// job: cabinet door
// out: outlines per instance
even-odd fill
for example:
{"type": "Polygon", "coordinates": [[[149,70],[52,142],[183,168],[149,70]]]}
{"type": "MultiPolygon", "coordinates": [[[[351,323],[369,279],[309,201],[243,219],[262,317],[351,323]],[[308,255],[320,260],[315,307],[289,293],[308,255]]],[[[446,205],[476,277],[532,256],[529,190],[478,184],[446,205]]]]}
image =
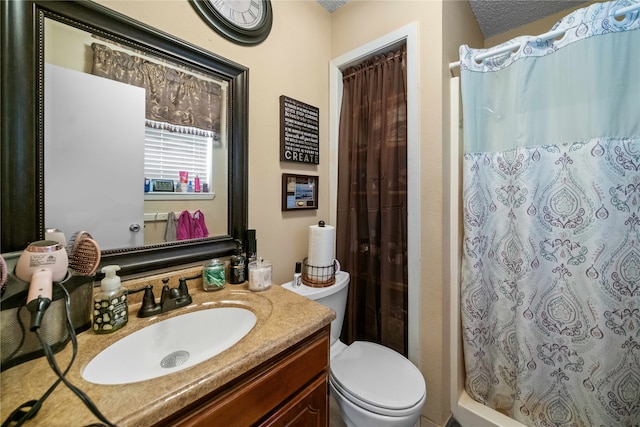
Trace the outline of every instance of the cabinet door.
{"type": "Polygon", "coordinates": [[[328,426],[328,371],[330,326],[328,325],[319,332],[276,356],[232,384],[228,385],[209,396],[157,423],[154,427],[207,427],[211,426],[242,427],[262,425],[269,426],[328,426]]]}
{"type": "Polygon", "coordinates": [[[326,376],[321,376],[302,391],[291,399],[287,404],[265,422],[260,425],[264,427],[324,427],[328,426],[328,389],[326,376]]]}

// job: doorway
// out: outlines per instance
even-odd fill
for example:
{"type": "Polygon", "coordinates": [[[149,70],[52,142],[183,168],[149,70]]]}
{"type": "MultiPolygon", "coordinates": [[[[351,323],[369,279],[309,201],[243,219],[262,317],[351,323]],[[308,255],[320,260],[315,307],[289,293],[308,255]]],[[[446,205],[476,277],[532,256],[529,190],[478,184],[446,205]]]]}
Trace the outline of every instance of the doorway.
{"type": "Polygon", "coordinates": [[[420,223],[420,161],[418,103],[418,63],[417,40],[417,23],[414,22],[349,52],[331,61],[330,66],[330,119],[330,222],[336,224],[337,201],[338,130],[342,95],[342,71],[368,58],[387,51],[406,43],[407,47],[407,137],[408,215],[407,220],[408,238],[408,357],[415,365],[420,366],[419,338],[420,318],[420,286],[421,282],[420,247],[421,228],[420,223]]]}

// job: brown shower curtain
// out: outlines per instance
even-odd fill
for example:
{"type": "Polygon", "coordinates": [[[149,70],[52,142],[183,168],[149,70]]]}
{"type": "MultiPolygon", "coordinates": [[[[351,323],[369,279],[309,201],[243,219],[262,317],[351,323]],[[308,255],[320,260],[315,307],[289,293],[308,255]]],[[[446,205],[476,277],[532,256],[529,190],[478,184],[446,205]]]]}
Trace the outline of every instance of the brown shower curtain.
{"type": "Polygon", "coordinates": [[[398,50],[366,61],[343,72],[343,94],[339,134],[338,199],[336,233],[337,255],[343,269],[351,274],[351,279],[346,316],[342,338],[347,344],[357,340],[378,342],[407,356],[407,218],[406,45],[398,50]]]}

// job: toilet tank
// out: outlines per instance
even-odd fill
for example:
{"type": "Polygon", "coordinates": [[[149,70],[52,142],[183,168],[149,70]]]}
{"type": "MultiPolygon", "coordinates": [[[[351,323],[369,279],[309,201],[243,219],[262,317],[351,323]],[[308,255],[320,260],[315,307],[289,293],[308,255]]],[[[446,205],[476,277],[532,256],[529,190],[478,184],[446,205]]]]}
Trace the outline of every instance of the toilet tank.
{"type": "Polygon", "coordinates": [[[336,314],[336,318],[331,324],[331,345],[339,339],[345,314],[350,277],[348,272],[340,271],[336,276],[336,280],[333,285],[321,288],[311,287],[304,285],[294,288],[291,281],[281,286],[282,287],[306,297],[319,303],[333,310],[336,314]]]}

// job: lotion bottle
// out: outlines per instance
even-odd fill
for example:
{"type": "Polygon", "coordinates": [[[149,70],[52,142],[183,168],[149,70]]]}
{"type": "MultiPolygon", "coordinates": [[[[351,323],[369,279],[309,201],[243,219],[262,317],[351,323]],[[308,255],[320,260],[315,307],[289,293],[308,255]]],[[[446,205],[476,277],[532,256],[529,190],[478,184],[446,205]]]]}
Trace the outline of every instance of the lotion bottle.
{"type": "Polygon", "coordinates": [[[101,285],[94,296],[93,329],[96,334],[105,334],[113,332],[121,328],[127,324],[128,320],[128,313],[127,292],[126,288],[122,287],[120,277],[115,274],[120,270],[120,266],[116,265],[107,265],[100,270],[106,276],[101,280],[101,285]]]}
{"type": "Polygon", "coordinates": [[[296,262],[295,268],[295,272],[293,278],[293,287],[298,287],[302,284],[301,277],[302,276],[301,271],[301,266],[302,268],[301,262],[296,262]]]}

